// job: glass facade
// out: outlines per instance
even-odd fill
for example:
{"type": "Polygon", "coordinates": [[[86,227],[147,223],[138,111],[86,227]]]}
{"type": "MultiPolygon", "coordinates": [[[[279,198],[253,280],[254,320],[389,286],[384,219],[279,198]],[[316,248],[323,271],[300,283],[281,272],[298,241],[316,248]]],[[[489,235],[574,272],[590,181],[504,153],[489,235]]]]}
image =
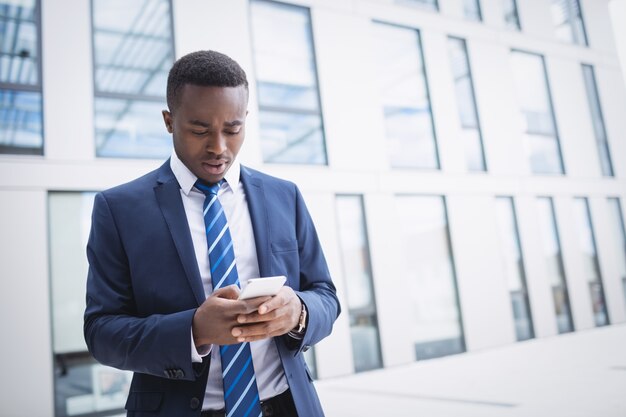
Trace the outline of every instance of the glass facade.
{"type": "Polygon", "coordinates": [[[482,137],[475,97],[472,77],[466,43],[464,39],[448,37],[448,48],[456,96],[457,105],[462,131],[460,139],[465,151],[466,166],[469,171],[486,171],[486,167],[482,137]]]}
{"type": "Polygon", "coordinates": [[[614,175],[606,130],[597,85],[593,66],[589,65],[582,65],[583,75],[593,125],[596,144],[598,151],[602,175],[607,176],[612,176],[614,175]]]}
{"type": "Polygon", "coordinates": [[[544,255],[545,265],[553,298],[557,325],[559,333],[563,333],[570,332],[574,330],[569,298],[568,288],[565,273],[558,229],[556,221],[554,206],[552,198],[546,197],[541,197],[536,200],[536,213],[542,240],[542,250],[544,255]]]}
{"type": "Polygon", "coordinates": [[[482,15],[479,0],[463,0],[463,14],[466,19],[474,21],[478,21],[478,22],[482,20],[482,15]]]}
{"type": "Polygon", "coordinates": [[[610,221],[611,229],[614,234],[614,242],[618,244],[617,249],[616,258],[618,269],[617,269],[619,278],[622,284],[622,288],[624,293],[624,300],[626,303],[626,228],[624,220],[623,213],[620,201],[618,198],[608,198],[608,201],[610,213],[610,221]]]}
{"type": "Polygon", "coordinates": [[[505,24],[508,29],[517,30],[521,30],[521,25],[517,5],[517,0],[501,0],[501,4],[503,9],[504,14],[504,18],[505,24]]]}
{"type": "Polygon", "coordinates": [[[264,163],[279,163],[327,165],[325,141],[318,86],[310,12],[307,8],[260,0],[254,0],[250,2],[253,52],[257,83],[261,142],[264,163]]]}
{"type": "Polygon", "coordinates": [[[496,200],[496,214],[500,239],[500,245],[504,268],[510,294],[515,326],[516,337],[518,341],[530,339],[534,337],[533,323],[528,294],[524,264],[520,243],[520,239],[516,217],[515,208],[513,198],[509,197],[498,197],[496,200]]]}
{"type": "Polygon", "coordinates": [[[85,289],[88,267],[86,257],[78,254],[84,254],[90,229],[94,194],[74,192],[51,192],[48,197],[49,217],[51,294],[52,318],[52,331],[54,362],[55,417],[76,416],[107,416],[119,414],[123,409],[130,385],[131,373],[104,366],[97,363],[87,351],[83,336],[83,315],[85,307],[85,289]]]}
{"type": "Polygon", "coordinates": [[[554,28],[557,39],[567,42],[584,46],[588,45],[584,22],[580,5],[579,0],[551,0],[551,11],[554,28]]]}
{"type": "Polygon", "coordinates": [[[0,0],[0,70],[0,153],[43,155],[43,123],[40,48],[40,6],[38,0],[0,0]]]}
{"type": "Polygon", "coordinates": [[[383,367],[381,355],[373,281],[370,263],[369,249],[362,196],[354,195],[338,195],[336,199],[339,241],[341,250],[343,268],[350,320],[350,329],[355,372],[359,372],[383,367]]]}
{"type": "Polygon", "coordinates": [[[450,240],[445,202],[444,197],[434,196],[396,196],[396,220],[402,227],[399,231],[401,252],[400,257],[405,263],[402,269],[406,278],[405,289],[411,301],[412,316],[406,323],[407,330],[412,333],[415,344],[416,359],[420,360],[463,352],[465,347],[456,283],[456,276],[450,240]]]}
{"type": "Polygon", "coordinates": [[[514,50],[511,54],[511,62],[516,94],[524,125],[523,129],[524,147],[527,154],[532,172],[536,174],[563,174],[564,172],[559,140],[543,56],[514,50]]]}
{"type": "Polygon", "coordinates": [[[161,111],[167,108],[165,97],[168,72],[174,61],[173,37],[170,0],[92,0],[92,25],[93,31],[96,155],[100,157],[145,158],[164,159],[172,152],[171,136],[164,127],[161,111]]]}
{"type": "Polygon", "coordinates": [[[589,205],[587,198],[574,198],[573,203],[574,213],[578,239],[579,253],[583,263],[583,272],[590,292],[594,317],[596,326],[601,326],[609,324],[609,319],[606,305],[601,273],[598,258],[595,238],[589,205]]]}
{"type": "Polygon", "coordinates": [[[374,23],[374,36],[372,40],[376,57],[375,61],[384,115],[385,131],[390,161],[390,165],[395,168],[424,168],[439,169],[439,161],[427,81],[422,53],[420,33],[416,30],[398,27],[380,23],[374,23]]]}

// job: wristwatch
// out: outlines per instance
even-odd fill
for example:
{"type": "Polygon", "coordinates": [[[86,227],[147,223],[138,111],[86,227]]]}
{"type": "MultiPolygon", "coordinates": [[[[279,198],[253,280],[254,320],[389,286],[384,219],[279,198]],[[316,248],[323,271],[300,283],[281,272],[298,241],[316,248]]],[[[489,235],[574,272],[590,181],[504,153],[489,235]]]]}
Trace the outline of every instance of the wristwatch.
{"type": "Polygon", "coordinates": [[[303,334],[305,330],[306,324],[307,315],[307,311],[304,303],[301,303],[302,305],[301,313],[299,319],[299,321],[297,327],[292,331],[297,334],[303,334]]]}

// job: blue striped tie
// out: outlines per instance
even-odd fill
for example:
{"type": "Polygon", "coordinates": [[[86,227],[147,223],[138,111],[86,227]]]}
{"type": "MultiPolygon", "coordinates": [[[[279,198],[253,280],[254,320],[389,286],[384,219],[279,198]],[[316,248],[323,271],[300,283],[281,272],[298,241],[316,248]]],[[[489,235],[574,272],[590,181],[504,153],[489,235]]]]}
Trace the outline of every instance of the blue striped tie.
{"type": "MultiPolygon", "coordinates": [[[[262,413],[249,343],[245,342],[237,344],[220,346],[224,395],[227,417],[261,417],[262,413]]],[[[220,288],[235,284],[239,286],[239,282],[234,253],[232,240],[223,208],[218,199],[217,194],[222,182],[211,185],[199,180],[194,185],[206,195],[203,212],[206,229],[211,277],[214,291],[220,288]]]]}

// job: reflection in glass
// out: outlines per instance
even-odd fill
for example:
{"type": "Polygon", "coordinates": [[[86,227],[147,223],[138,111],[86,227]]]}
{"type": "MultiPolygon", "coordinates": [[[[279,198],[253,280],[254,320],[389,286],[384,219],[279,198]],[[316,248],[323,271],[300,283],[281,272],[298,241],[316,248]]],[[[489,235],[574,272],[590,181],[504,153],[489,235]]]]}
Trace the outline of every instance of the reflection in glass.
{"type": "Polygon", "coordinates": [[[574,330],[570,306],[569,297],[562,256],[560,241],[552,198],[545,197],[541,197],[536,199],[537,218],[542,240],[542,248],[543,252],[550,285],[552,292],[558,329],[559,333],[570,332],[574,330]]]}
{"type": "Polygon", "coordinates": [[[551,14],[556,36],[559,40],[585,46],[589,45],[588,44],[581,10],[579,0],[551,0],[551,14]]]}
{"type": "Polygon", "coordinates": [[[412,317],[407,323],[415,341],[416,356],[417,360],[442,356],[465,351],[465,347],[459,307],[455,273],[451,249],[444,197],[435,196],[397,196],[395,207],[397,223],[403,226],[398,230],[401,239],[398,246],[402,251],[399,257],[405,263],[402,269],[406,277],[406,290],[411,301],[412,317]]]}
{"type": "Polygon", "coordinates": [[[169,0],[93,0],[94,85],[95,89],[96,152],[99,157],[165,158],[171,153],[171,137],[162,125],[161,110],[166,108],[165,98],[167,74],[174,61],[174,57],[169,0]]]}
{"type": "Polygon", "coordinates": [[[462,129],[462,135],[461,139],[465,152],[466,162],[468,170],[473,171],[485,171],[486,167],[480,126],[475,98],[474,89],[466,44],[464,39],[448,37],[448,51],[450,59],[457,102],[457,106],[462,129]]]}
{"type": "Polygon", "coordinates": [[[346,281],[346,287],[351,330],[354,364],[356,372],[374,369],[382,366],[375,299],[362,198],[361,196],[346,196],[336,196],[337,218],[344,276],[346,281]]]}
{"type": "Polygon", "coordinates": [[[479,0],[463,0],[463,14],[466,19],[474,21],[481,21],[482,19],[481,11],[480,7],[479,0]]]}
{"type": "Polygon", "coordinates": [[[171,154],[171,139],[163,140],[163,132],[168,133],[164,130],[161,112],[164,106],[160,103],[149,101],[108,98],[95,98],[95,117],[96,143],[99,156],[106,157],[128,156],[132,155],[136,157],[160,159],[171,154]]]}
{"type": "Polygon", "coordinates": [[[614,242],[618,243],[617,252],[618,275],[622,283],[624,295],[624,299],[626,302],[626,229],[621,205],[618,198],[608,198],[608,205],[609,203],[611,229],[614,234],[614,242]]]}
{"type": "Polygon", "coordinates": [[[538,174],[562,174],[564,170],[561,156],[560,145],[556,127],[548,82],[546,75],[544,59],[539,55],[512,50],[511,61],[515,84],[515,88],[524,126],[524,146],[529,159],[532,172],[538,174]]]}
{"type": "Polygon", "coordinates": [[[521,26],[517,6],[517,0],[501,0],[502,6],[503,7],[505,24],[507,28],[515,30],[521,30],[521,26]]]}
{"type": "Polygon", "coordinates": [[[426,77],[421,48],[420,35],[418,31],[374,22],[374,37],[372,41],[375,45],[377,72],[384,114],[385,130],[391,166],[397,168],[439,168],[437,149],[426,77]]]}
{"type": "Polygon", "coordinates": [[[269,163],[288,163],[324,165],[327,163],[322,119],[318,93],[317,73],[313,45],[310,14],[307,8],[299,7],[260,0],[253,0],[250,4],[251,10],[252,40],[257,81],[263,160],[269,163]]]}
{"type": "Polygon", "coordinates": [[[601,168],[603,176],[614,176],[610,153],[608,145],[608,140],[604,121],[593,67],[589,65],[582,65],[583,73],[587,95],[589,105],[592,119],[601,168]]]}
{"type": "Polygon", "coordinates": [[[527,288],[523,258],[521,251],[519,234],[515,211],[514,203],[512,197],[498,197],[496,200],[496,210],[498,227],[500,238],[501,253],[505,269],[505,273],[510,293],[515,323],[516,336],[518,341],[530,339],[534,337],[534,332],[527,288]]]}
{"type": "Polygon", "coordinates": [[[574,213],[578,234],[578,240],[580,252],[583,263],[583,273],[588,284],[591,297],[595,322],[596,326],[601,326],[609,324],[609,320],[607,310],[601,275],[590,210],[587,198],[575,198],[573,202],[574,213]]]}
{"type": "Polygon", "coordinates": [[[35,0],[0,0],[0,70],[0,153],[23,154],[43,154],[42,106],[39,48],[39,3],[35,0]]]}
{"type": "Polygon", "coordinates": [[[438,0],[394,0],[398,4],[404,5],[415,6],[427,10],[438,11],[438,0]]]}
{"type": "Polygon", "coordinates": [[[89,234],[94,193],[53,192],[49,194],[48,202],[49,212],[50,259],[53,351],[54,357],[55,416],[88,415],[97,413],[98,416],[117,415],[122,411],[126,400],[132,374],[98,364],[87,351],[82,332],[85,303],[84,297],[88,266],[84,252],[89,234]]]}
{"type": "Polygon", "coordinates": [[[41,93],[35,92],[0,89],[0,153],[41,153],[42,141],[42,102],[41,93]]]}

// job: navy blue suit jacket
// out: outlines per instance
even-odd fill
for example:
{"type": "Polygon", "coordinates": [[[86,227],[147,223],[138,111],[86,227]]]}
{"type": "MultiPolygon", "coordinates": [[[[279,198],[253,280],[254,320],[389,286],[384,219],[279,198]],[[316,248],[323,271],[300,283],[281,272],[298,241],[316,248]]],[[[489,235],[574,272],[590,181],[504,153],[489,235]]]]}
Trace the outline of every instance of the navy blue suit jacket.
{"type": "MultiPolygon", "coordinates": [[[[171,170],[169,160],[158,169],[131,182],[97,194],[92,215],[92,226],[87,249],[89,264],[84,332],[88,349],[101,364],[135,372],[126,407],[129,416],[199,416],[210,365],[209,355],[199,364],[192,364],[190,331],[195,310],[205,300],[205,296],[177,180],[171,170]]],[[[299,190],[294,184],[241,166],[241,180],[244,187],[251,217],[261,276],[286,275],[288,284],[308,307],[308,323],[304,339],[300,343],[286,336],[274,338],[291,391],[300,417],[324,416],[302,351],[329,335],[340,308],[316,232],[299,190]]]]}

